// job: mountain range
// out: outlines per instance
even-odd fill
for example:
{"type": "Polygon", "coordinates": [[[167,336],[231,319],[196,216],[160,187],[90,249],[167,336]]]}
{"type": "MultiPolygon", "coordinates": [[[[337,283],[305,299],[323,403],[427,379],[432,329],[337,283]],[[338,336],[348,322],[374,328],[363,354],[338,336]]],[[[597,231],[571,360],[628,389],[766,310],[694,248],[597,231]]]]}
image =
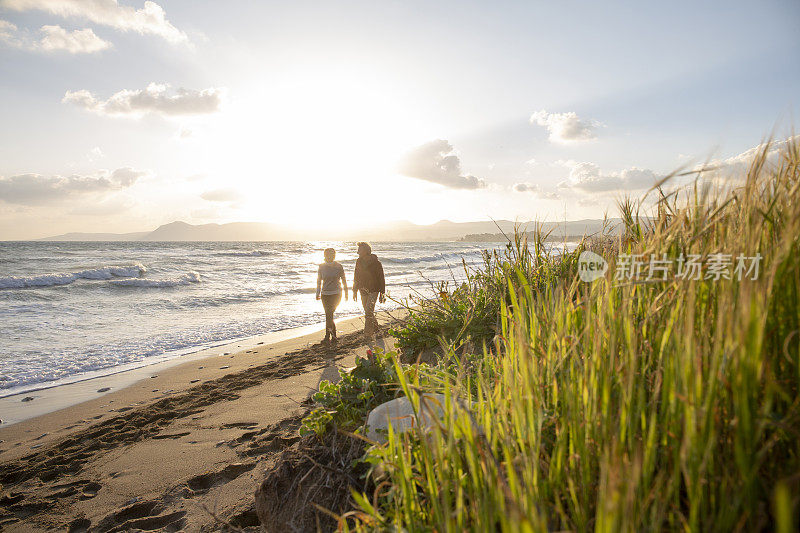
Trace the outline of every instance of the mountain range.
{"type": "MultiPolygon", "coordinates": [[[[353,230],[323,230],[312,232],[306,229],[299,229],[267,223],[245,222],[194,225],[179,221],[162,225],[152,231],[127,233],[68,233],[41,239],[47,241],[285,241],[327,240],[410,241],[504,240],[503,234],[513,234],[515,226],[530,231],[537,225],[533,222],[523,223],[505,220],[492,221],[458,222],[444,220],[428,225],[420,225],[405,221],[378,224],[367,229],[353,230]]],[[[551,239],[589,235],[601,231],[604,225],[612,231],[619,226],[619,219],[597,220],[593,218],[575,221],[539,223],[543,230],[550,233],[551,239]]]]}

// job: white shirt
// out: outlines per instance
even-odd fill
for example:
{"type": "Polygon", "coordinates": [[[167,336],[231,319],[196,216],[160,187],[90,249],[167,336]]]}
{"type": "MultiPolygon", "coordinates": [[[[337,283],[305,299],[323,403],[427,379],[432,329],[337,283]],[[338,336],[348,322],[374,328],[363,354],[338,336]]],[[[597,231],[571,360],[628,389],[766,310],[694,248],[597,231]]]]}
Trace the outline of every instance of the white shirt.
{"type": "Polygon", "coordinates": [[[342,290],[342,286],[347,287],[344,270],[341,264],[335,261],[328,263],[319,264],[317,286],[317,295],[332,295],[341,294],[342,290]],[[340,278],[342,283],[339,283],[340,278]]]}

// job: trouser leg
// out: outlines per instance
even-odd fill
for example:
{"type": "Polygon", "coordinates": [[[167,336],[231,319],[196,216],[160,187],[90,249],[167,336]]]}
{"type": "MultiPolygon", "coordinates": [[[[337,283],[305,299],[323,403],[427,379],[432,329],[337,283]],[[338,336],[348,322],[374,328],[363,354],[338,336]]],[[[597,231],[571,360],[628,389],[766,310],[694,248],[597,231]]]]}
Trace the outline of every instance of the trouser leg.
{"type": "Polygon", "coordinates": [[[374,313],[374,310],[378,296],[378,292],[373,292],[361,291],[361,297],[365,315],[365,334],[372,335],[376,329],[377,323],[374,313]]]}
{"type": "Polygon", "coordinates": [[[326,310],[326,338],[331,336],[334,321],[333,318],[333,310],[329,306],[326,310]]]}
{"type": "Polygon", "coordinates": [[[334,312],[341,299],[341,295],[323,295],[322,297],[323,307],[325,311],[326,319],[326,339],[331,336],[336,337],[336,326],[334,320],[334,312]]]}

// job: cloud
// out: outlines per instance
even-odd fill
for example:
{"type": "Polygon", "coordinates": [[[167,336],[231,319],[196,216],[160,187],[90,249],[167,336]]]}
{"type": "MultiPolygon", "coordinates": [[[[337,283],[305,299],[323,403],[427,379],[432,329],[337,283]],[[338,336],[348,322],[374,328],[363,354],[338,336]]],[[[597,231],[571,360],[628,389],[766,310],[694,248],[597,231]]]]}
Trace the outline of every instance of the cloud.
{"type": "Polygon", "coordinates": [[[1,0],[0,5],[8,9],[19,11],[39,10],[65,18],[78,18],[126,32],[131,31],[141,34],[147,34],[159,36],[170,42],[175,43],[183,42],[188,40],[186,34],[175,27],[167,20],[165,12],[161,6],[151,1],[145,1],[142,9],[136,9],[130,6],[120,6],[117,0],[1,0]]]}
{"type": "Polygon", "coordinates": [[[545,109],[532,114],[530,118],[530,123],[539,125],[547,128],[550,141],[560,143],[571,143],[596,139],[595,130],[603,124],[593,120],[585,121],[581,120],[575,112],[557,113],[548,113],[545,109]]]}
{"type": "Polygon", "coordinates": [[[403,175],[443,185],[450,188],[459,189],[472,189],[485,188],[486,184],[483,180],[474,176],[462,174],[460,158],[454,154],[452,145],[447,140],[437,139],[417,147],[408,152],[400,161],[398,170],[403,175]]]}
{"type": "Polygon", "coordinates": [[[95,145],[87,154],[87,159],[91,162],[96,161],[105,157],[105,155],[99,147],[95,145]]]}
{"type": "Polygon", "coordinates": [[[21,31],[13,24],[4,20],[0,20],[0,41],[10,46],[21,49],[40,52],[55,52],[64,51],[72,54],[93,53],[99,52],[109,48],[113,45],[99,37],[90,29],[86,29],[69,31],[57,25],[46,25],[41,27],[40,32],[44,35],[40,38],[35,38],[25,31],[21,31]]]}
{"type": "Polygon", "coordinates": [[[168,116],[207,114],[219,111],[222,103],[223,89],[215,88],[196,90],[180,88],[173,94],[168,93],[169,85],[165,84],[150,83],[145,89],[135,90],[121,90],[105,100],[100,100],[88,90],[68,91],[62,99],[63,103],[73,104],[102,115],[111,116],[126,116],[137,117],[147,114],[153,114],[168,116]]]}
{"type": "Polygon", "coordinates": [[[48,51],[62,50],[73,54],[86,53],[93,53],[108,49],[112,46],[110,42],[104,40],[97,36],[91,29],[87,29],[68,31],[57,25],[42,26],[41,30],[45,35],[39,42],[38,46],[41,50],[48,51]]]}
{"type": "MultiPolygon", "coordinates": [[[[558,185],[559,188],[576,190],[586,193],[602,193],[618,191],[647,191],[665,176],[648,169],[633,167],[616,172],[604,173],[596,164],[589,162],[579,162],[572,160],[560,160],[555,162],[570,169],[569,178],[558,185]]],[[[762,144],[749,149],[737,155],[723,159],[714,159],[694,167],[693,171],[702,171],[700,177],[713,183],[738,185],[746,178],[748,170],[756,158],[767,148],[765,160],[767,170],[780,166],[783,151],[787,145],[800,142],[800,135],[773,142],[768,145],[762,144]]],[[[683,176],[676,176],[662,186],[667,190],[679,188],[692,182],[697,178],[696,174],[690,173],[683,176]]]]}
{"type": "Polygon", "coordinates": [[[2,19],[0,19],[0,42],[13,46],[20,46],[19,41],[18,34],[18,30],[17,26],[10,22],[2,19]]]}
{"type": "Polygon", "coordinates": [[[715,178],[736,182],[744,181],[750,168],[757,158],[766,150],[765,163],[769,168],[774,168],[780,165],[787,146],[800,143],[800,134],[785,139],[757,145],[739,154],[722,160],[716,159],[712,160],[707,163],[695,166],[693,170],[711,169],[716,173],[715,178]]]}
{"type": "Polygon", "coordinates": [[[512,187],[515,192],[524,193],[532,193],[540,199],[557,200],[561,197],[556,193],[542,191],[538,185],[527,182],[520,182],[522,183],[517,183],[512,187]]]}
{"type": "Polygon", "coordinates": [[[568,161],[563,163],[571,167],[569,180],[561,183],[558,187],[575,189],[590,193],[598,193],[622,190],[631,190],[629,191],[649,189],[661,178],[651,170],[634,167],[617,172],[604,174],[596,164],[588,162],[580,162],[568,161]]]}
{"type": "Polygon", "coordinates": [[[110,172],[103,169],[92,175],[48,176],[37,174],[23,174],[6,177],[0,177],[0,201],[11,204],[26,205],[40,205],[53,203],[75,197],[106,194],[130,187],[141,177],[149,173],[145,171],[141,171],[128,168],[120,168],[110,172]]]}
{"type": "Polygon", "coordinates": [[[115,196],[106,200],[98,202],[89,202],[81,203],[76,205],[67,212],[71,215],[107,217],[116,215],[128,211],[137,204],[132,198],[122,198],[115,196]]]}
{"type": "Polygon", "coordinates": [[[241,195],[237,190],[230,188],[223,188],[221,189],[209,190],[200,195],[202,199],[213,202],[233,202],[241,199],[241,195]]]}
{"type": "Polygon", "coordinates": [[[539,190],[538,184],[536,185],[525,182],[526,183],[518,183],[513,186],[513,189],[517,192],[538,192],[539,190]]]}

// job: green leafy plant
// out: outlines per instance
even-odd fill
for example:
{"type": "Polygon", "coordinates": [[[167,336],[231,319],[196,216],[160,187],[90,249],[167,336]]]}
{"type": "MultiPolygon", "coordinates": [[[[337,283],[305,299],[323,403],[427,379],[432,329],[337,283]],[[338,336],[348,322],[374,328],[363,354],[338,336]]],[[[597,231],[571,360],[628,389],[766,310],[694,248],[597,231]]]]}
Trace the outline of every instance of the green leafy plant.
{"type": "Polygon", "coordinates": [[[303,421],[300,431],[302,435],[310,434],[323,435],[333,427],[352,430],[364,423],[364,419],[371,409],[394,398],[397,392],[397,375],[392,360],[397,354],[390,352],[386,353],[369,351],[367,358],[357,357],[355,367],[348,370],[340,370],[340,380],[337,384],[323,379],[318,390],[312,398],[319,405],[303,421]]]}

